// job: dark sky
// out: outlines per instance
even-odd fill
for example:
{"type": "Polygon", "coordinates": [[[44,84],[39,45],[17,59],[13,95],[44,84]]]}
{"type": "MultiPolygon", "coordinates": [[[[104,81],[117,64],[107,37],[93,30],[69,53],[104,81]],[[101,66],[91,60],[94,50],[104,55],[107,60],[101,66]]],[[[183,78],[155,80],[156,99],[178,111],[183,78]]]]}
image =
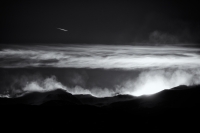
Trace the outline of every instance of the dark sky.
{"type": "Polygon", "coordinates": [[[165,0],[155,1],[145,0],[131,1],[126,0],[116,1],[96,1],[88,1],[84,0],[80,1],[71,0],[61,1],[49,1],[43,2],[34,0],[18,1],[14,1],[4,0],[6,1],[1,3],[1,16],[0,35],[1,33],[0,43],[123,43],[140,42],[180,43],[185,42],[200,43],[200,17],[198,3],[190,1],[174,1],[165,0]],[[56,29],[58,28],[68,29],[67,32],[56,29]]]}

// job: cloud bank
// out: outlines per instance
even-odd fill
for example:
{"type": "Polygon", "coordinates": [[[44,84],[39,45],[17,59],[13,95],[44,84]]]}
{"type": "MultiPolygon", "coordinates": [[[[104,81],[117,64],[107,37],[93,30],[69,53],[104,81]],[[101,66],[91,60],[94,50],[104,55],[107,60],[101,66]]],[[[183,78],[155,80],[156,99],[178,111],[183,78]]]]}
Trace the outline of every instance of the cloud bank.
{"type": "Polygon", "coordinates": [[[200,66],[200,54],[199,56],[200,49],[196,48],[173,47],[167,46],[158,47],[144,46],[127,46],[129,45],[120,46],[108,45],[110,46],[100,45],[93,46],[89,45],[77,45],[73,46],[42,46],[24,47],[9,49],[2,49],[0,52],[0,56],[1,62],[0,67],[5,68],[12,68],[35,67],[40,67],[73,68],[89,68],[93,69],[97,68],[108,69],[128,69],[126,70],[145,68],[171,68],[175,67],[184,68],[196,68],[200,66]]]}

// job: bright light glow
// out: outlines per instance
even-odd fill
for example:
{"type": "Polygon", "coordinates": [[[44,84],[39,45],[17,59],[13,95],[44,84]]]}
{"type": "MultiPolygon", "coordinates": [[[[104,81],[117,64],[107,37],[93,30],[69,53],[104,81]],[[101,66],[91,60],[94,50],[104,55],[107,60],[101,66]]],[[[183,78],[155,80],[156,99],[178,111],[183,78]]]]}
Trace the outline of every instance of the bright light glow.
{"type": "Polygon", "coordinates": [[[165,89],[170,89],[170,86],[166,84],[163,80],[155,79],[154,79],[153,83],[151,80],[144,82],[146,83],[140,84],[137,86],[138,90],[132,93],[134,94],[131,94],[135,96],[148,95],[153,94],[161,91],[165,89]]]}

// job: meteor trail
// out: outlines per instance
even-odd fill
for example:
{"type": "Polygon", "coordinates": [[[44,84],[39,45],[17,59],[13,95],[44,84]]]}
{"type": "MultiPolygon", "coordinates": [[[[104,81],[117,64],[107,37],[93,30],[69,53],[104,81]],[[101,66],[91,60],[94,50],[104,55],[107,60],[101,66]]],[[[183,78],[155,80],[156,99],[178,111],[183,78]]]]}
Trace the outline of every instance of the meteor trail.
{"type": "Polygon", "coordinates": [[[68,31],[68,30],[60,28],[56,28],[63,31],[68,31]]]}

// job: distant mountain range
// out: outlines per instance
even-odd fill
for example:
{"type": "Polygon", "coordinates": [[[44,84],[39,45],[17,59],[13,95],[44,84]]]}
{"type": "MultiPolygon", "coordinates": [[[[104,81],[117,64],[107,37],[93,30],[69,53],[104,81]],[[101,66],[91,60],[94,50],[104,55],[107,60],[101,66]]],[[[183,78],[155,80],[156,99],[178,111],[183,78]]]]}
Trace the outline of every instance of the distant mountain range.
{"type": "Polygon", "coordinates": [[[90,95],[73,95],[61,89],[40,93],[42,92],[34,92],[28,93],[20,97],[12,98],[0,98],[0,104],[1,106],[6,105],[26,105],[49,106],[80,106],[84,107],[89,105],[90,106],[98,107],[99,108],[113,110],[111,109],[117,110],[115,109],[120,110],[124,109],[129,110],[140,108],[191,108],[199,107],[200,105],[200,85],[194,86],[190,86],[180,85],[182,86],[175,87],[171,89],[165,90],[162,91],[155,94],[149,95],[144,95],[139,97],[135,97],[130,95],[118,95],[111,97],[97,98],[90,95]]]}
{"type": "MultiPolygon", "coordinates": [[[[144,95],[139,97],[135,97],[128,95],[117,95],[112,97],[98,98],[88,95],[73,95],[63,90],[59,89],[43,93],[33,92],[17,98],[0,98],[1,116],[1,121],[3,126],[10,126],[7,121],[11,122],[15,125],[17,124],[26,127],[32,127],[30,131],[37,132],[59,132],[68,131],[69,129],[76,130],[82,127],[81,130],[90,130],[88,129],[103,130],[110,129],[113,131],[118,131],[119,129],[128,130],[141,130],[139,131],[148,130],[170,130],[174,129],[181,130],[190,130],[199,129],[194,126],[199,124],[195,120],[199,120],[200,94],[200,85],[196,86],[190,86],[190,87],[182,85],[171,89],[162,91],[152,95],[144,95]]],[[[22,128],[21,127],[19,131],[28,131],[22,128]]]]}

